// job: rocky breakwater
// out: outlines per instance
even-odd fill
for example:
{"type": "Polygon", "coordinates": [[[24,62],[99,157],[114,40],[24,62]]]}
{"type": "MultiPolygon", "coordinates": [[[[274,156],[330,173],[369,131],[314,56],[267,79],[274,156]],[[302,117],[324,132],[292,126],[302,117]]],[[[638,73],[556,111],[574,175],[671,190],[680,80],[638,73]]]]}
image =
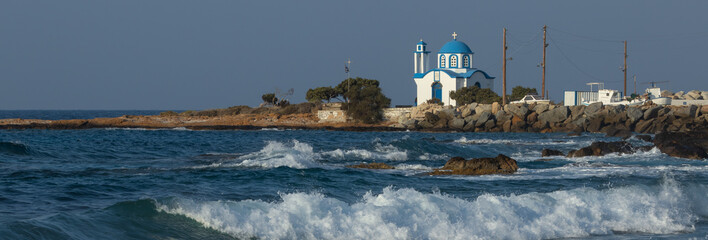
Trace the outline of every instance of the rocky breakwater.
{"type": "Polygon", "coordinates": [[[586,106],[568,106],[541,104],[510,104],[503,106],[497,103],[489,104],[479,104],[474,103],[458,107],[423,104],[413,109],[409,115],[399,118],[399,127],[431,131],[502,132],[602,132],[612,136],[628,137],[633,132],[641,133],[684,132],[708,129],[708,105],[700,106],[693,105],[687,106],[660,106],[652,104],[647,104],[640,106],[613,106],[596,103],[586,106]]]}
{"type": "Polygon", "coordinates": [[[692,159],[708,159],[708,132],[704,131],[701,132],[697,131],[692,132],[680,132],[676,133],[668,132],[664,132],[656,135],[654,139],[654,144],[661,152],[671,156],[692,159]]]}

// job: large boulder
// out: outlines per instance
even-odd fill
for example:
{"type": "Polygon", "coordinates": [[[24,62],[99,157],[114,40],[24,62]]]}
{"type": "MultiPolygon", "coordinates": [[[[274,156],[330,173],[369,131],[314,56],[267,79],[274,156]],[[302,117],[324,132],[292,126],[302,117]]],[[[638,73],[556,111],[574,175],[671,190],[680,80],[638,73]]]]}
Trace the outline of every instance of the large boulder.
{"type": "Polygon", "coordinates": [[[488,121],[492,118],[491,112],[487,111],[485,111],[477,114],[475,127],[479,127],[482,126],[488,121]]]}
{"type": "Polygon", "coordinates": [[[501,154],[494,158],[478,158],[467,160],[461,157],[454,157],[447,161],[447,162],[442,168],[433,170],[429,175],[474,175],[497,174],[512,174],[518,170],[518,166],[515,160],[504,155],[501,154]]]}
{"type": "Polygon", "coordinates": [[[706,100],[708,100],[708,91],[702,91],[701,94],[701,99],[706,100]]]}
{"type": "Polygon", "coordinates": [[[583,105],[578,105],[576,106],[570,106],[569,109],[571,112],[571,117],[573,120],[577,120],[578,119],[584,114],[585,106],[583,105]]]}
{"type": "Polygon", "coordinates": [[[694,105],[689,105],[691,106],[681,106],[672,110],[671,111],[673,116],[684,118],[692,118],[697,116],[698,106],[694,105]]]}
{"type": "Polygon", "coordinates": [[[561,106],[557,107],[552,110],[541,113],[538,117],[538,120],[543,123],[555,123],[562,122],[567,119],[568,115],[569,115],[569,111],[567,106],[561,106]]]}
{"type": "Polygon", "coordinates": [[[586,107],[585,107],[584,111],[585,115],[590,116],[601,110],[603,106],[603,103],[601,102],[597,102],[591,104],[586,107]]]}
{"type": "Polygon", "coordinates": [[[656,134],[654,138],[654,143],[661,152],[671,156],[683,158],[696,159],[704,159],[708,158],[708,132],[661,132],[663,133],[656,134]]]}
{"type": "Polygon", "coordinates": [[[703,105],[700,110],[700,113],[703,115],[708,115],[708,105],[703,105]]]}
{"type": "Polygon", "coordinates": [[[629,143],[625,141],[619,141],[617,142],[593,142],[590,146],[575,150],[568,153],[567,157],[574,157],[597,156],[603,156],[612,153],[628,154],[636,152],[638,150],[648,150],[647,147],[641,147],[635,148],[629,143]]]}
{"type": "Polygon", "coordinates": [[[655,106],[654,106],[649,108],[644,111],[643,119],[646,120],[652,119],[657,117],[659,110],[663,107],[655,106]]]}
{"type": "Polygon", "coordinates": [[[642,118],[644,114],[640,108],[634,107],[629,107],[627,110],[627,116],[629,120],[633,123],[635,123],[642,118]]]}
{"type": "Polygon", "coordinates": [[[491,112],[494,115],[498,114],[496,113],[501,110],[501,106],[498,102],[494,102],[492,103],[491,112]]]}
{"type": "Polygon", "coordinates": [[[453,118],[455,119],[449,120],[448,125],[450,128],[455,129],[459,129],[459,130],[463,129],[465,123],[464,119],[457,118],[453,118]]]}
{"type": "Polygon", "coordinates": [[[424,103],[412,108],[411,113],[411,119],[422,120],[425,118],[425,114],[429,112],[436,112],[441,109],[443,108],[443,106],[436,104],[432,104],[424,103]]]}
{"type": "Polygon", "coordinates": [[[472,103],[474,104],[474,106],[471,104],[465,105],[462,107],[461,108],[461,116],[462,118],[466,118],[466,117],[470,116],[475,113],[474,111],[474,107],[476,107],[476,103],[472,103]]]}
{"type": "Polygon", "coordinates": [[[701,98],[701,92],[696,90],[692,90],[685,94],[686,99],[695,100],[701,98]]]}
{"type": "Polygon", "coordinates": [[[533,111],[537,113],[538,114],[540,114],[548,110],[549,109],[549,105],[547,104],[537,104],[533,107],[533,111]]]}
{"type": "Polygon", "coordinates": [[[506,105],[506,110],[514,115],[518,116],[520,118],[525,119],[529,112],[529,110],[527,106],[523,104],[508,104],[510,105],[506,105]]]}

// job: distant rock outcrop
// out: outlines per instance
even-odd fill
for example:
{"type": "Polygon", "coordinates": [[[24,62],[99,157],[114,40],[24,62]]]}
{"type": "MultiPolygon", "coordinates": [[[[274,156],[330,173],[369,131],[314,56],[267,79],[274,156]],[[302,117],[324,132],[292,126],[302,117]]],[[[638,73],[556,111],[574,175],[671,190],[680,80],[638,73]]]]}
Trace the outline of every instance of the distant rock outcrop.
{"type": "Polygon", "coordinates": [[[549,149],[543,149],[541,155],[543,156],[541,157],[556,156],[563,156],[566,155],[562,152],[557,150],[549,149]]]}
{"type": "Polygon", "coordinates": [[[442,168],[434,170],[430,175],[474,175],[497,174],[510,174],[516,172],[518,169],[517,161],[501,154],[494,158],[478,158],[467,160],[461,157],[452,157],[442,168]]]}

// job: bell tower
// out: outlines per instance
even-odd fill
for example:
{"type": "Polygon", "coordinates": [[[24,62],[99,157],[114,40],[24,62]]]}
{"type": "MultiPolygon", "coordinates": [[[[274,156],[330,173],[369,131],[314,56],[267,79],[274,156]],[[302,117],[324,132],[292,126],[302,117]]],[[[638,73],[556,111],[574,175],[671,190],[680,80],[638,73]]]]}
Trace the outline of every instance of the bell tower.
{"type": "Polygon", "coordinates": [[[414,51],[414,74],[423,73],[425,73],[428,68],[428,54],[430,53],[427,49],[427,44],[421,39],[419,43],[417,43],[416,47],[416,51],[414,51]]]}

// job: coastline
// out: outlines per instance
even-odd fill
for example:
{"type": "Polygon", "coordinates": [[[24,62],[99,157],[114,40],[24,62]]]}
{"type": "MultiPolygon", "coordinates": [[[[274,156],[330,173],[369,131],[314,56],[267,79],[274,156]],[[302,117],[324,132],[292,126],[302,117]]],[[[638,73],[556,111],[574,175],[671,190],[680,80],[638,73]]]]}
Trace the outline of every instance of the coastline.
{"type": "Polygon", "coordinates": [[[183,128],[193,130],[257,130],[273,128],[280,129],[300,129],[346,131],[407,131],[440,132],[597,132],[612,134],[623,131],[654,134],[664,132],[708,131],[708,105],[666,106],[647,104],[640,106],[613,106],[598,104],[586,106],[569,106],[538,104],[509,104],[502,107],[500,104],[473,104],[456,107],[423,104],[399,115],[376,124],[366,124],[349,121],[321,121],[316,112],[291,114],[269,113],[257,113],[211,116],[157,115],[138,116],[128,115],[112,118],[76,119],[68,120],[0,119],[0,129],[41,129],[64,130],[75,129],[120,128],[166,129],[183,128]]]}

